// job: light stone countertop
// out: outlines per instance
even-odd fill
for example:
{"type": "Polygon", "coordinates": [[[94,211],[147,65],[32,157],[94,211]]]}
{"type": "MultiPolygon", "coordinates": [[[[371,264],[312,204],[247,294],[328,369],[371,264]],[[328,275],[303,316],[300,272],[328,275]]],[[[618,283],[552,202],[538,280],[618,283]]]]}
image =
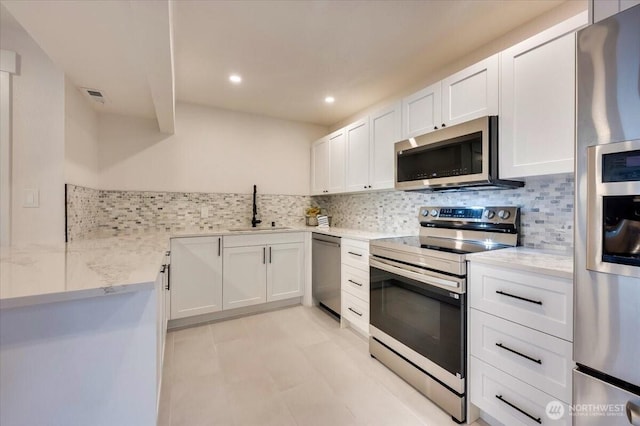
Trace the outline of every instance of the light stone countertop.
{"type": "Polygon", "coordinates": [[[573,255],[569,253],[556,252],[519,247],[511,248],[483,252],[467,255],[467,259],[473,263],[480,263],[505,267],[554,276],[569,279],[573,279],[573,255]]]}
{"type": "Polygon", "coordinates": [[[227,228],[213,228],[204,230],[198,229],[188,229],[171,232],[171,238],[185,237],[239,235],[246,235],[274,233],[303,232],[314,232],[334,236],[364,241],[368,241],[376,239],[401,236],[405,236],[407,234],[376,232],[334,227],[326,228],[320,228],[313,226],[300,226],[286,227],[286,229],[273,229],[269,226],[259,226],[257,231],[248,230],[246,231],[232,231],[227,228]]]}
{"type": "Polygon", "coordinates": [[[0,248],[0,308],[9,308],[99,296],[111,294],[137,291],[153,288],[168,246],[168,235],[153,234],[100,238],[76,241],[65,244],[33,245],[4,248],[0,248]]]}
{"type": "Polygon", "coordinates": [[[155,232],[103,237],[96,235],[89,239],[79,240],[68,243],[6,247],[0,248],[0,308],[10,308],[143,290],[153,288],[164,258],[165,251],[169,249],[169,239],[173,237],[227,235],[252,235],[256,233],[314,232],[366,241],[373,239],[396,236],[390,233],[378,233],[340,228],[318,229],[314,227],[295,227],[273,230],[265,227],[260,231],[230,231],[226,228],[204,230],[194,229],[167,233],[155,232]]]}

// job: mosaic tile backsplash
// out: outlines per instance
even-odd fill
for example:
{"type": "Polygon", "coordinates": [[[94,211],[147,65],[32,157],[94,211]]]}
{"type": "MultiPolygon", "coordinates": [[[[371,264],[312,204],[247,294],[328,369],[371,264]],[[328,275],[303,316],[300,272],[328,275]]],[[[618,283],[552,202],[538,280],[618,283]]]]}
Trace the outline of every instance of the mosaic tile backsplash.
{"type": "MultiPolygon", "coordinates": [[[[258,195],[257,201],[259,217],[266,225],[273,221],[282,226],[304,226],[304,210],[310,206],[318,206],[331,215],[333,226],[371,231],[417,234],[417,214],[419,207],[426,205],[472,206],[477,205],[513,205],[521,207],[521,244],[527,247],[567,251],[573,246],[573,222],[574,182],[572,174],[527,178],[525,187],[520,189],[429,193],[396,191],[324,196],[258,195]]],[[[187,229],[206,229],[249,226],[252,214],[252,194],[119,191],[96,190],[72,185],[67,185],[67,231],[69,240],[87,237],[93,233],[108,234],[148,231],[175,231],[187,229]],[[201,207],[208,207],[208,218],[201,218],[201,207]]]]}
{"type": "MultiPolygon", "coordinates": [[[[252,194],[214,193],[196,193],[96,190],[67,184],[67,233],[68,241],[96,234],[104,235],[148,231],[176,231],[188,229],[208,230],[208,229],[250,226],[252,215],[252,194]],[[201,217],[201,211],[203,207],[208,209],[207,218],[201,217]]],[[[305,209],[311,205],[311,196],[257,194],[258,217],[264,225],[268,225],[274,220],[278,226],[303,226],[305,220],[304,215],[305,209]]]]}
{"type": "Polygon", "coordinates": [[[345,195],[337,195],[313,197],[313,202],[331,214],[334,226],[374,231],[386,231],[413,234],[417,233],[417,214],[420,206],[471,206],[500,205],[521,207],[521,244],[526,247],[564,251],[571,249],[573,245],[573,227],[574,181],[573,174],[563,174],[525,179],[525,187],[516,189],[451,192],[407,192],[395,191],[345,195]]]}

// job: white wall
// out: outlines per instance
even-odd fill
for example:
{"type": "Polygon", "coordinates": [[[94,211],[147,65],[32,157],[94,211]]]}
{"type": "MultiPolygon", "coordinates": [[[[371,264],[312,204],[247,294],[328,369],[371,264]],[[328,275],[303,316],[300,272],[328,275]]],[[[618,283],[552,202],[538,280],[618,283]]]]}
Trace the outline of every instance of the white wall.
{"type": "Polygon", "coordinates": [[[65,182],[92,188],[98,188],[98,119],[97,114],[91,107],[78,88],[67,78],[65,82],[65,182]]]}
{"type": "Polygon", "coordinates": [[[3,25],[0,29],[0,48],[15,51],[19,56],[18,73],[12,77],[13,88],[12,107],[12,198],[11,239],[13,245],[34,242],[64,242],[64,75],[30,37],[18,25],[3,25]],[[24,189],[39,189],[39,208],[22,208],[24,189]]]}
{"type": "Polygon", "coordinates": [[[250,193],[255,183],[262,194],[275,194],[305,195],[309,193],[310,166],[310,143],[327,133],[326,127],[189,104],[179,103],[176,107],[176,131],[174,135],[160,134],[156,121],[102,113],[99,118],[99,189],[170,191],[250,193]]]}

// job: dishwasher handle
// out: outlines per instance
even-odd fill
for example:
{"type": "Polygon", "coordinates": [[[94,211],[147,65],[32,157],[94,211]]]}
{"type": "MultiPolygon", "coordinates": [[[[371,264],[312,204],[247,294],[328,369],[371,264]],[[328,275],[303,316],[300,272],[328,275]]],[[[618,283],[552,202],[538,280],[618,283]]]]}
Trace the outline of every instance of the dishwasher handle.
{"type": "Polygon", "coordinates": [[[313,243],[319,243],[325,245],[327,245],[333,247],[338,247],[342,246],[337,242],[333,242],[320,239],[314,237],[313,239],[313,243]]]}

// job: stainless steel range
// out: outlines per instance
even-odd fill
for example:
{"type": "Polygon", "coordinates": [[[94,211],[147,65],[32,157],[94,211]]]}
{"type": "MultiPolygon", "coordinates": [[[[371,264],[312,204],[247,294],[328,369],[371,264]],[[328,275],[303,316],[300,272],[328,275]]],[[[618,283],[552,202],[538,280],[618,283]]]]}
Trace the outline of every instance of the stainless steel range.
{"type": "Polygon", "coordinates": [[[450,414],[456,422],[466,421],[466,254],[509,247],[518,246],[520,214],[518,207],[422,207],[419,212],[420,236],[373,240],[370,245],[370,332],[369,353],[450,414]]]}

